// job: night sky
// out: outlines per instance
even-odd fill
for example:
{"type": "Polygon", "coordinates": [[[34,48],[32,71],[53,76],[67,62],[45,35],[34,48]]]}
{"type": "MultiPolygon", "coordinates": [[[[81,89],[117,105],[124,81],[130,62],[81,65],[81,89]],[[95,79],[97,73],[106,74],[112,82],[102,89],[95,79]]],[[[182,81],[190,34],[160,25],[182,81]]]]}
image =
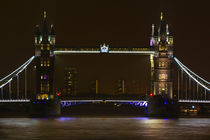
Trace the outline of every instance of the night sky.
{"type": "Polygon", "coordinates": [[[46,9],[49,23],[53,23],[55,27],[57,37],[56,44],[60,46],[90,46],[97,47],[104,42],[112,46],[148,46],[151,32],[151,25],[159,23],[160,12],[164,11],[164,19],[173,28],[174,36],[174,55],[180,59],[185,65],[208,81],[210,81],[210,61],[209,57],[210,47],[210,2],[204,1],[181,0],[177,1],[168,0],[164,1],[153,0],[96,0],[59,0],[55,1],[51,0],[36,0],[32,1],[28,0],[9,1],[0,3],[0,30],[1,52],[0,59],[1,63],[0,74],[1,78],[23,63],[34,54],[34,35],[35,25],[42,22],[43,11],[46,9]]]}

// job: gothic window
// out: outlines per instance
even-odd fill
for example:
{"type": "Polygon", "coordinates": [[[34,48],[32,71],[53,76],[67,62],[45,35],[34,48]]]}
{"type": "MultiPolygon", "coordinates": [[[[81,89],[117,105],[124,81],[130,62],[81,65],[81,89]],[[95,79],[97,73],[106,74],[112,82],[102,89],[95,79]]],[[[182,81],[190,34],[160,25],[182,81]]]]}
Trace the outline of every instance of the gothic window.
{"type": "Polygon", "coordinates": [[[163,61],[162,63],[162,67],[165,67],[165,63],[163,61]]]}
{"type": "Polygon", "coordinates": [[[161,62],[159,60],[159,67],[161,67],[161,62]]]}
{"type": "Polygon", "coordinates": [[[168,79],[168,75],[164,73],[160,73],[162,74],[159,74],[159,80],[167,80],[168,79]]]}
{"type": "Polygon", "coordinates": [[[173,45],[173,38],[169,38],[168,44],[173,45]]]}

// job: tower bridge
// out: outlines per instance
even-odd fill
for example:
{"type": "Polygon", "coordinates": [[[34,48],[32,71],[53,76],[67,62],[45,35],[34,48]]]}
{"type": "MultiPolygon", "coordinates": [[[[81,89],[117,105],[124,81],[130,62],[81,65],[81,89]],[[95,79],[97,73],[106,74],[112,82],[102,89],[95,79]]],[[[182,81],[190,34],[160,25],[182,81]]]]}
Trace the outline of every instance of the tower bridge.
{"type": "MultiPolygon", "coordinates": [[[[96,47],[78,47],[56,46],[56,37],[54,25],[50,25],[50,31],[48,28],[46,12],[45,12],[41,31],[39,25],[36,26],[35,41],[35,56],[33,56],[18,68],[0,80],[1,97],[0,103],[17,102],[15,103],[30,102],[36,105],[40,101],[54,101],[52,102],[60,105],[60,95],[63,95],[60,90],[55,89],[55,72],[57,71],[56,66],[56,58],[62,56],[80,54],[78,55],[87,54],[87,56],[95,55],[99,56],[124,55],[128,58],[128,56],[148,56],[149,66],[150,88],[143,90],[144,99],[123,100],[115,99],[110,100],[104,99],[74,100],[74,102],[92,102],[100,100],[100,102],[108,101],[117,103],[121,102],[125,103],[132,102],[144,104],[146,108],[148,104],[148,111],[152,114],[162,114],[173,111],[179,104],[210,104],[210,83],[196,74],[186,66],[177,58],[174,55],[173,50],[174,44],[172,31],[166,23],[164,22],[162,12],[161,14],[159,26],[152,25],[152,31],[150,40],[150,44],[146,47],[124,47],[120,46],[116,47],[103,44],[96,47]],[[27,86],[29,81],[28,77],[27,68],[30,67],[33,60],[36,67],[36,81],[35,96],[30,98],[27,97],[28,90],[27,86]],[[24,81],[24,96],[20,96],[20,80],[25,80],[24,81]],[[20,79],[21,73],[24,73],[24,78],[20,79]],[[12,87],[17,87],[15,92],[12,87]],[[12,81],[16,81],[14,86],[12,81]],[[17,93],[15,95],[11,93],[17,93]]],[[[125,92],[125,79],[120,79],[120,95],[127,96],[131,96],[125,92]]],[[[95,96],[95,94],[100,94],[99,81],[96,79],[94,83],[94,95],[90,94],[87,96],[95,96]]],[[[74,90],[74,81],[67,81],[71,88],[69,91],[70,94],[75,94],[74,90]]],[[[61,102],[61,105],[71,104],[73,101],[70,99],[64,101],[65,97],[61,102]]],[[[68,69],[70,73],[68,76],[71,80],[72,72],[77,73],[75,69],[68,69]]],[[[138,94],[135,95],[138,99],[138,94]]]]}

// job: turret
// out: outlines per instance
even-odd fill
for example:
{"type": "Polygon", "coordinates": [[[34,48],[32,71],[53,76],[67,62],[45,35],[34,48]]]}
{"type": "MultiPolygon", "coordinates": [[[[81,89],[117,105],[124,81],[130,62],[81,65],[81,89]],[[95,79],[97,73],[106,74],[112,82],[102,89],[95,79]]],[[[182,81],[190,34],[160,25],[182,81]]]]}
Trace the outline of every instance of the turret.
{"type": "Polygon", "coordinates": [[[49,35],[47,23],[47,14],[45,10],[44,12],[44,19],[42,29],[42,43],[48,43],[48,37],[49,35]]]}
{"type": "Polygon", "coordinates": [[[39,40],[41,39],[40,32],[39,25],[36,25],[35,34],[35,45],[39,45],[41,41],[39,40]]]}
{"type": "Polygon", "coordinates": [[[56,35],[55,34],[54,25],[52,23],[51,25],[49,37],[49,40],[47,41],[49,41],[51,45],[55,45],[55,41],[56,43],[55,39],[56,35]]]}

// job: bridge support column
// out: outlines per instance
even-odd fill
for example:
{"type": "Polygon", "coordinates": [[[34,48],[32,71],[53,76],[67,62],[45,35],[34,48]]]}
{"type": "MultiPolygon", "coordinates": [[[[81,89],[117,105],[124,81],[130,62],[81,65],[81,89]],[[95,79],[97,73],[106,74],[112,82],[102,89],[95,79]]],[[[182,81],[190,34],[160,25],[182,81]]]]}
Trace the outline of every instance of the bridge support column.
{"type": "Polygon", "coordinates": [[[1,99],[3,99],[3,86],[1,89],[1,99]]]}
{"type": "Polygon", "coordinates": [[[11,88],[11,80],[9,83],[9,99],[11,99],[11,91],[12,93],[11,88]]]}
{"type": "Polygon", "coordinates": [[[52,24],[49,32],[47,23],[47,19],[46,12],[44,12],[44,18],[42,31],[40,33],[39,26],[37,26],[37,31],[35,37],[35,51],[36,71],[36,99],[31,101],[31,114],[34,115],[42,115],[46,116],[50,115],[51,116],[60,114],[60,101],[54,91],[53,83],[54,81],[54,61],[55,57],[54,53],[55,39],[55,34],[54,27],[52,24]]]}
{"type": "Polygon", "coordinates": [[[19,99],[19,75],[17,75],[17,99],[19,99]]]}
{"type": "Polygon", "coordinates": [[[25,99],[27,99],[27,68],[25,68],[25,99]]]}
{"type": "Polygon", "coordinates": [[[171,115],[176,114],[176,100],[174,100],[173,85],[173,77],[172,73],[173,73],[172,69],[173,55],[173,35],[169,31],[168,24],[163,23],[163,16],[161,12],[160,24],[159,27],[156,32],[155,30],[154,32],[154,27],[152,27],[152,46],[155,51],[154,58],[153,56],[154,62],[154,69],[153,84],[151,85],[154,85],[153,90],[154,96],[150,97],[148,101],[148,114],[151,115],[171,115]]]}

